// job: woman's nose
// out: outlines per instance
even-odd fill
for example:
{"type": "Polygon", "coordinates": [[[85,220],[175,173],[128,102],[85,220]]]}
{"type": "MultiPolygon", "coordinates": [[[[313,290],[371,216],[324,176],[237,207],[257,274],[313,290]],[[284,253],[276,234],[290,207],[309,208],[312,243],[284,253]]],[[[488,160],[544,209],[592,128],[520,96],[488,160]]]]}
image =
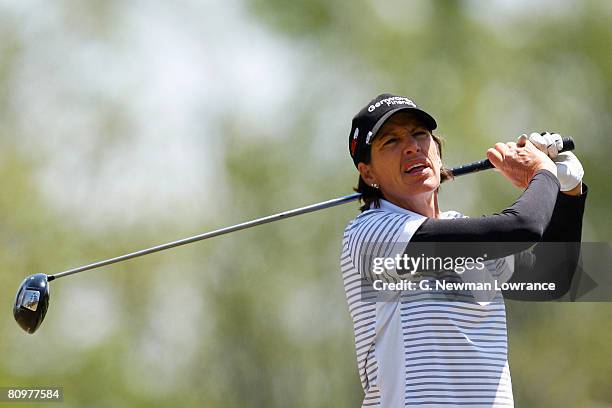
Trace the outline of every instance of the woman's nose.
{"type": "Polygon", "coordinates": [[[410,136],[408,136],[404,138],[403,154],[408,155],[410,155],[416,153],[420,151],[420,147],[419,147],[417,142],[414,137],[410,136]]]}

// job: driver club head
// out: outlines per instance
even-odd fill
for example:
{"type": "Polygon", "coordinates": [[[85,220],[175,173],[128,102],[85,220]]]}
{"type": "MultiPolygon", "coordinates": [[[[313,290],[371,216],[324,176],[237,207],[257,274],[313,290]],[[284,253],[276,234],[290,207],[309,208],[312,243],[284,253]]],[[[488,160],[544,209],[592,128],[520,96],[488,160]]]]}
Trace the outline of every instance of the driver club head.
{"type": "Polygon", "coordinates": [[[47,275],[40,273],[29,276],[22,282],[16,295],[13,311],[14,317],[16,321],[22,329],[31,334],[35,332],[42,323],[46,314],[49,303],[49,281],[47,275]]]}

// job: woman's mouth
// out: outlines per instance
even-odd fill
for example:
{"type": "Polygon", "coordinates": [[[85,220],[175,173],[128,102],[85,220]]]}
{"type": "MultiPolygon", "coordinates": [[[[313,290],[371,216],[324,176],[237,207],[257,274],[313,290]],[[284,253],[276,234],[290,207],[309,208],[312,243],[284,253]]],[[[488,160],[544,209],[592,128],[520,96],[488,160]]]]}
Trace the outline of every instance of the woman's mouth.
{"type": "Polygon", "coordinates": [[[405,168],[404,173],[412,175],[417,175],[421,174],[425,172],[430,168],[427,164],[423,163],[415,163],[405,168]]]}

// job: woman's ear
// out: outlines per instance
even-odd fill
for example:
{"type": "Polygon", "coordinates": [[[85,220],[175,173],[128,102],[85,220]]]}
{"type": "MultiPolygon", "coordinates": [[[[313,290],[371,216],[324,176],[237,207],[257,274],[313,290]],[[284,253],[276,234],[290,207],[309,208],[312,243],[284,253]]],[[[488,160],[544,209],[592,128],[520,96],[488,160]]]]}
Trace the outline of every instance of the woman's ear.
{"type": "Polygon", "coordinates": [[[358,165],[358,169],[362,179],[369,185],[378,184],[376,178],[373,173],[373,171],[371,167],[371,165],[360,162],[358,165]]]}

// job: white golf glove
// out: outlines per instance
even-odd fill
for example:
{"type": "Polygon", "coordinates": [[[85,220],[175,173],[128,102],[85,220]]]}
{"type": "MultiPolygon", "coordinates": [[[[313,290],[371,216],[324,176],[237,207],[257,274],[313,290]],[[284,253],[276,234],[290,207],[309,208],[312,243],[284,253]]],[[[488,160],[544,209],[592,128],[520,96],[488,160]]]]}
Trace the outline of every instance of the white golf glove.
{"type": "Polygon", "coordinates": [[[545,153],[555,162],[557,169],[557,177],[561,186],[560,191],[568,191],[573,189],[581,182],[584,175],[584,170],[578,158],[572,152],[563,152],[559,153],[563,146],[562,138],[559,134],[547,132],[543,134],[537,133],[531,133],[528,138],[538,149],[545,153]]]}
{"type": "Polygon", "coordinates": [[[559,152],[563,148],[563,143],[561,135],[554,133],[550,133],[546,132],[541,134],[535,132],[530,134],[528,138],[538,149],[547,154],[550,158],[554,160],[559,152]]]}
{"type": "Polygon", "coordinates": [[[561,186],[560,191],[569,191],[576,187],[582,181],[584,174],[584,170],[582,165],[578,158],[570,151],[566,152],[558,153],[557,157],[553,161],[555,162],[557,169],[557,177],[561,186]]]}

